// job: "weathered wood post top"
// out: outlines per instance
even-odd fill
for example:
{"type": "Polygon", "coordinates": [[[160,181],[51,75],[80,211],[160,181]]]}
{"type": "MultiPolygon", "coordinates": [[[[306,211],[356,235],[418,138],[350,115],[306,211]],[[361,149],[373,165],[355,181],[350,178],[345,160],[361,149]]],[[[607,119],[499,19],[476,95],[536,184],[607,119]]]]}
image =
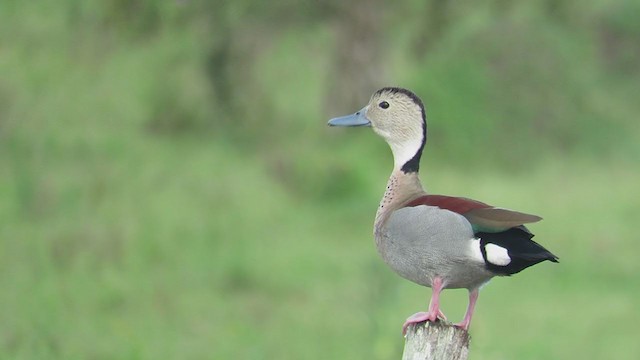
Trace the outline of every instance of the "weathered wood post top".
{"type": "Polygon", "coordinates": [[[443,321],[434,322],[424,322],[409,326],[407,330],[404,350],[402,360],[465,360],[468,356],[469,339],[470,339],[468,332],[443,321]]]}

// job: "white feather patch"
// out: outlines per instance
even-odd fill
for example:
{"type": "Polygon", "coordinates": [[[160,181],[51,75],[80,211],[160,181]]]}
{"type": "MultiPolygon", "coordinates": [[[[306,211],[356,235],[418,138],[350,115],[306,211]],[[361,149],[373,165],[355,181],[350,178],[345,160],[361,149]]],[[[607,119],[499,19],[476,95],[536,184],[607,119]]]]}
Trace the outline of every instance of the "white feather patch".
{"type": "Polygon", "coordinates": [[[472,239],[470,243],[470,254],[473,259],[479,262],[480,262],[484,263],[484,259],[481,252],[480,245],[480,239],[472,239]]]}
{"type": "Polygon", "coordinates": [[[495,265],[502,266],[506,266],[511,262],[511,258],[509,257],[507,249],[491,243],[485,246],[487,261],[495,265]]]}
{"type": "Polygon", "coordinates": [[[394,165],[395,169],[399,169],[407,162],[413,158],[420,149],[422,145],[422,135],[418,139],[410,139],[399,142],[396,142],[388,140],[390,146],[394,157],[394,165]]]}

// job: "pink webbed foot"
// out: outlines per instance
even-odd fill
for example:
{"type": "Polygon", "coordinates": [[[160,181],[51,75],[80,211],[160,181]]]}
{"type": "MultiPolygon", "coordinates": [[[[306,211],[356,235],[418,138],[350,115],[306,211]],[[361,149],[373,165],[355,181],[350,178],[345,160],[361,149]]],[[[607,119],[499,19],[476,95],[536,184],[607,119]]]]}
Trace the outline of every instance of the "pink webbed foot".
{"type": "Polygon", "coordinates": [[[424,321],[428,321],[435,322],[439,317],[446,321],[446,317],[444,315],[440,310],[439,301],[439,296],[441,291],[445,285],[441,277],[434,277],[431,284],[432,290],[432,295],[430,303],[428,312],[420,312],[413,315],[408,318],[403,325],[402,332],[403,335],[406,335],[406,332],[409,325],[419,323],[424,321]]]}
{"type": "Polygon", "coordinates": [[[435,322],[439,318],[445,321],[447,320],[446,316],[438,308],[437,312],[419,312],[411,316],[407,319],[403,325],[402,330],[402,334],[406,336],[406,332],[409,325],[418,323],[426,321],[435,322]]]}

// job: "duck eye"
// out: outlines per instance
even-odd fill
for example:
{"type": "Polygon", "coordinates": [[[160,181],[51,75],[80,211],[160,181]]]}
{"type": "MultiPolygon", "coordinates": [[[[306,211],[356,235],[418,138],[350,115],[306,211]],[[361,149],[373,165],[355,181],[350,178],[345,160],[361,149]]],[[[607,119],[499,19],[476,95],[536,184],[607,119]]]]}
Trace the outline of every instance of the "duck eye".
{"type": "Polygon", "coordinates": [[[385,109],[389,108],[389,103],[385,101],[383,101],[379,103],[379,107],[383,109],[385,109]]]}

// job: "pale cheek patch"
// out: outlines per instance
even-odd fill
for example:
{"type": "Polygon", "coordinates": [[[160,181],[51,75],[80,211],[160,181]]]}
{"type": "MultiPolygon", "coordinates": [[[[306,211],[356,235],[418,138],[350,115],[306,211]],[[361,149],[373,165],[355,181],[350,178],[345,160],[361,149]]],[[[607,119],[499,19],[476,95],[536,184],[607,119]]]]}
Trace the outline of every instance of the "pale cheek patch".
{"type": "Polygon", "coordinates": [[[487,244],[485,247],[487,261],[495,265],[502,266],[506,266],[511,262],[511,258],[509,257],[507,249],[494,244],[487,244]]]}

